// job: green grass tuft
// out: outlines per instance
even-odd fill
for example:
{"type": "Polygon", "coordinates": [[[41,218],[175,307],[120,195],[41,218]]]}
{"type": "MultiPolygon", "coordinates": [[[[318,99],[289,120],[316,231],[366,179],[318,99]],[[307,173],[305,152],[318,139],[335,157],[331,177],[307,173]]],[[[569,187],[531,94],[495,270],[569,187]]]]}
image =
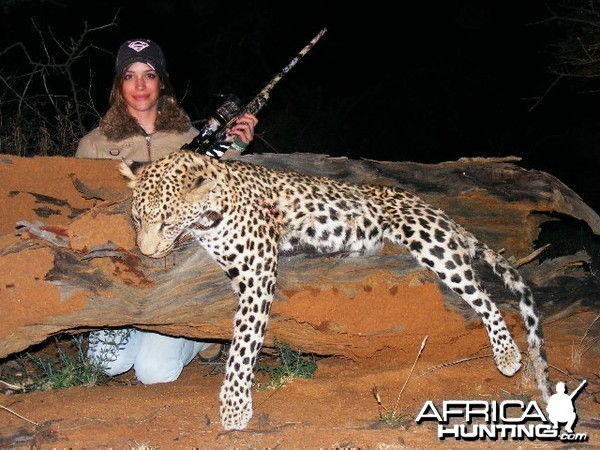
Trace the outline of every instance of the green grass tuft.
{"type": "Polygon", "coordinates": [[[256,372],[264,374],[269,376],[270,382],[266,384],[256,382],[255,384],[258,390],[276,389],[284,385],[289,381],[298,378],[302,378],[309,379],[313,377],[317,368],[317,364],[314,356],[302,356],[300,349],[296,352],[291,349],[289,344],[274,340],[274,346],[275,346],[280,364],[276,365],[269,365],[261,363],[257,364],[256,372]]]}
{"type": "Polygon", "coordinates": [[[82,385],[91,386],[106,383],[109,378],[100,366],[89,361],[84,347],[84,334],[70,336],[69,342],[55,337],[55,356],[25,353],[18,358],[22,370],[12,374],[4,374],[3,380],[19,385],[24,392],[58,390],[82,385]]]}

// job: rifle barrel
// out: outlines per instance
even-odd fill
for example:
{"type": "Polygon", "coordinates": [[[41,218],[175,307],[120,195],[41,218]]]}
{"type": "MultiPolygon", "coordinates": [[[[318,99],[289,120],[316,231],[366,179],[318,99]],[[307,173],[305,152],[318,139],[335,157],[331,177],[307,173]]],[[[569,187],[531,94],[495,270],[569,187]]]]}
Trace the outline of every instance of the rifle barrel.
{"type": "Polygon", "coordinates": [[[262,90],[259,94],[268,99],[269,91],[273,88],[275,84],[279,82],[281,78],[291,70],[302,57],[307,54],[328,30],[324,27],[298,54],[298,55],[291,60],[262,90]]]}
{"type": "Polygon", "coordinates": [[[231,118],[225,126],[216,134],[224,134],[236,121],[241,114],[246,113],[256,114],[266,103],[269,99],[269,94],[272,89],[297,63],[302,57],[307,54],[327,31],[324,27],[277,75],[275,75],[271,80],[240,112],[241,113],[231,118]]]}
{"type": "Polygon", "coordinates": [[[585,378],[580,385],[570,394],[570,398],[573,399],[585,385],[587,382],[587,380],[585,378]]]}

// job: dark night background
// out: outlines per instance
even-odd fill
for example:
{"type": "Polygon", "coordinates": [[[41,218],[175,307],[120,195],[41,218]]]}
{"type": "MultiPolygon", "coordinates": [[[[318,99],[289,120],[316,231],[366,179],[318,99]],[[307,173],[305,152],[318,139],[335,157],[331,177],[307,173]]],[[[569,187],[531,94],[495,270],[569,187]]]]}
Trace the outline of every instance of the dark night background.
{"type": "MultiPolygon", "coordinates": [[[[56,37],[65,41],[81,34],[85,21],[91,29],[114,21],[116,25],[90,34],[87,39],[96,46],[77,62],[77,70],[91,78],[88,85],[97,111],[104,114],[113,73],[114,54],[125,38],[150,37],[162,46],[167,58],[167,67],[181,103],[195,122],[207,117],[220,103],[214,94],[232,92],[249,101],[323,26],[329,30],[322,39],[274,89],[270,101],[261,114],[253,151],[311,152],[342,156],[435,163],[470,156],[520,156],[522,167],[543,170],[555,175],[583,197],[596,211],[600,211],[600,190],[596,187],[600,166],[598,127],[600,123],[599,100],[594,78],[563,79],[548,90],[557,77],[548,70],[569,31],[556,22],[539,23],[553,16],[547,2],[514,0],[499,2],[468,0],[398,3],[375,1],[349,3],[318,1],[287,2],[261,1],[233,2],[204,1],[92,2],[54,1],[0,1],[3,9],[0,31],[0,50],[20,40],[32,50],[41,46],[31,20],[43,31],[50,26],[56,37]]],[[[0,73],[10,70],[11,64],[25,64],[9,54],[2,55],[0,73]]],[[[96,119],[87,118],[86,128],[94,127],[96,119]]],[[[588,2],[566,2],[574,6],[588,2]]]]}

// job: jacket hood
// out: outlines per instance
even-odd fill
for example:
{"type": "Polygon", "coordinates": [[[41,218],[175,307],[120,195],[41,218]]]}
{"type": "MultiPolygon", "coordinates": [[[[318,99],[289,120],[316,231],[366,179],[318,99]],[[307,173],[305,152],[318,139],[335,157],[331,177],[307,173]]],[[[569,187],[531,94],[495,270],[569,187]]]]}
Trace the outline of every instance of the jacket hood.
{"type": "MultiPolygon", "coordinates": [[[[136,135],[145,136],[145,133],[136,120],[127,111],[123,105],[112,105],[100,121],[99,128],[102,133],[111,141],[118,141],[129,138],[136,135]]],[[[155,125],[156,131],[182,133],[187,132],[192,126],[191,122],[184,110],[163,97],[159,99],[157,120],[155,125]]]]}

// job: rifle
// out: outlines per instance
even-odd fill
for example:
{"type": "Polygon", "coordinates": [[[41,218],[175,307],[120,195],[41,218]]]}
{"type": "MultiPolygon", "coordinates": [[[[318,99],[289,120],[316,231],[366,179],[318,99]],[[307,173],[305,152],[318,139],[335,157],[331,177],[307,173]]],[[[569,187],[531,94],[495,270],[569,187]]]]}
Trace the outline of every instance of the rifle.
{"type": "Polygon", "coordinates": [[[573,400],[575,396],[579,394],[580,390],[587,384],[587,380],[584,379],[582,382],[569,396],[573,400]]]}
{"type": "Polygon", "coordinates": [[[228,96],[226,101],[217,109],[214,115],[207,120],[207,122],[198,135],[190,142],[182,146],[181,149],[206,154],[210,156],[219,157],[231,146],[232,137],[227,135],[230,129],[235,123],[239,117],[246,113],[256,115],[266,104],[269,98],[270,92],[273,88],[296,64],[305,54],[309,52],[325,33],[328,29],[324,28],[264,87],[245,107],[240,109],[239,104],[239,99],[234,96],[228,96]]]}

